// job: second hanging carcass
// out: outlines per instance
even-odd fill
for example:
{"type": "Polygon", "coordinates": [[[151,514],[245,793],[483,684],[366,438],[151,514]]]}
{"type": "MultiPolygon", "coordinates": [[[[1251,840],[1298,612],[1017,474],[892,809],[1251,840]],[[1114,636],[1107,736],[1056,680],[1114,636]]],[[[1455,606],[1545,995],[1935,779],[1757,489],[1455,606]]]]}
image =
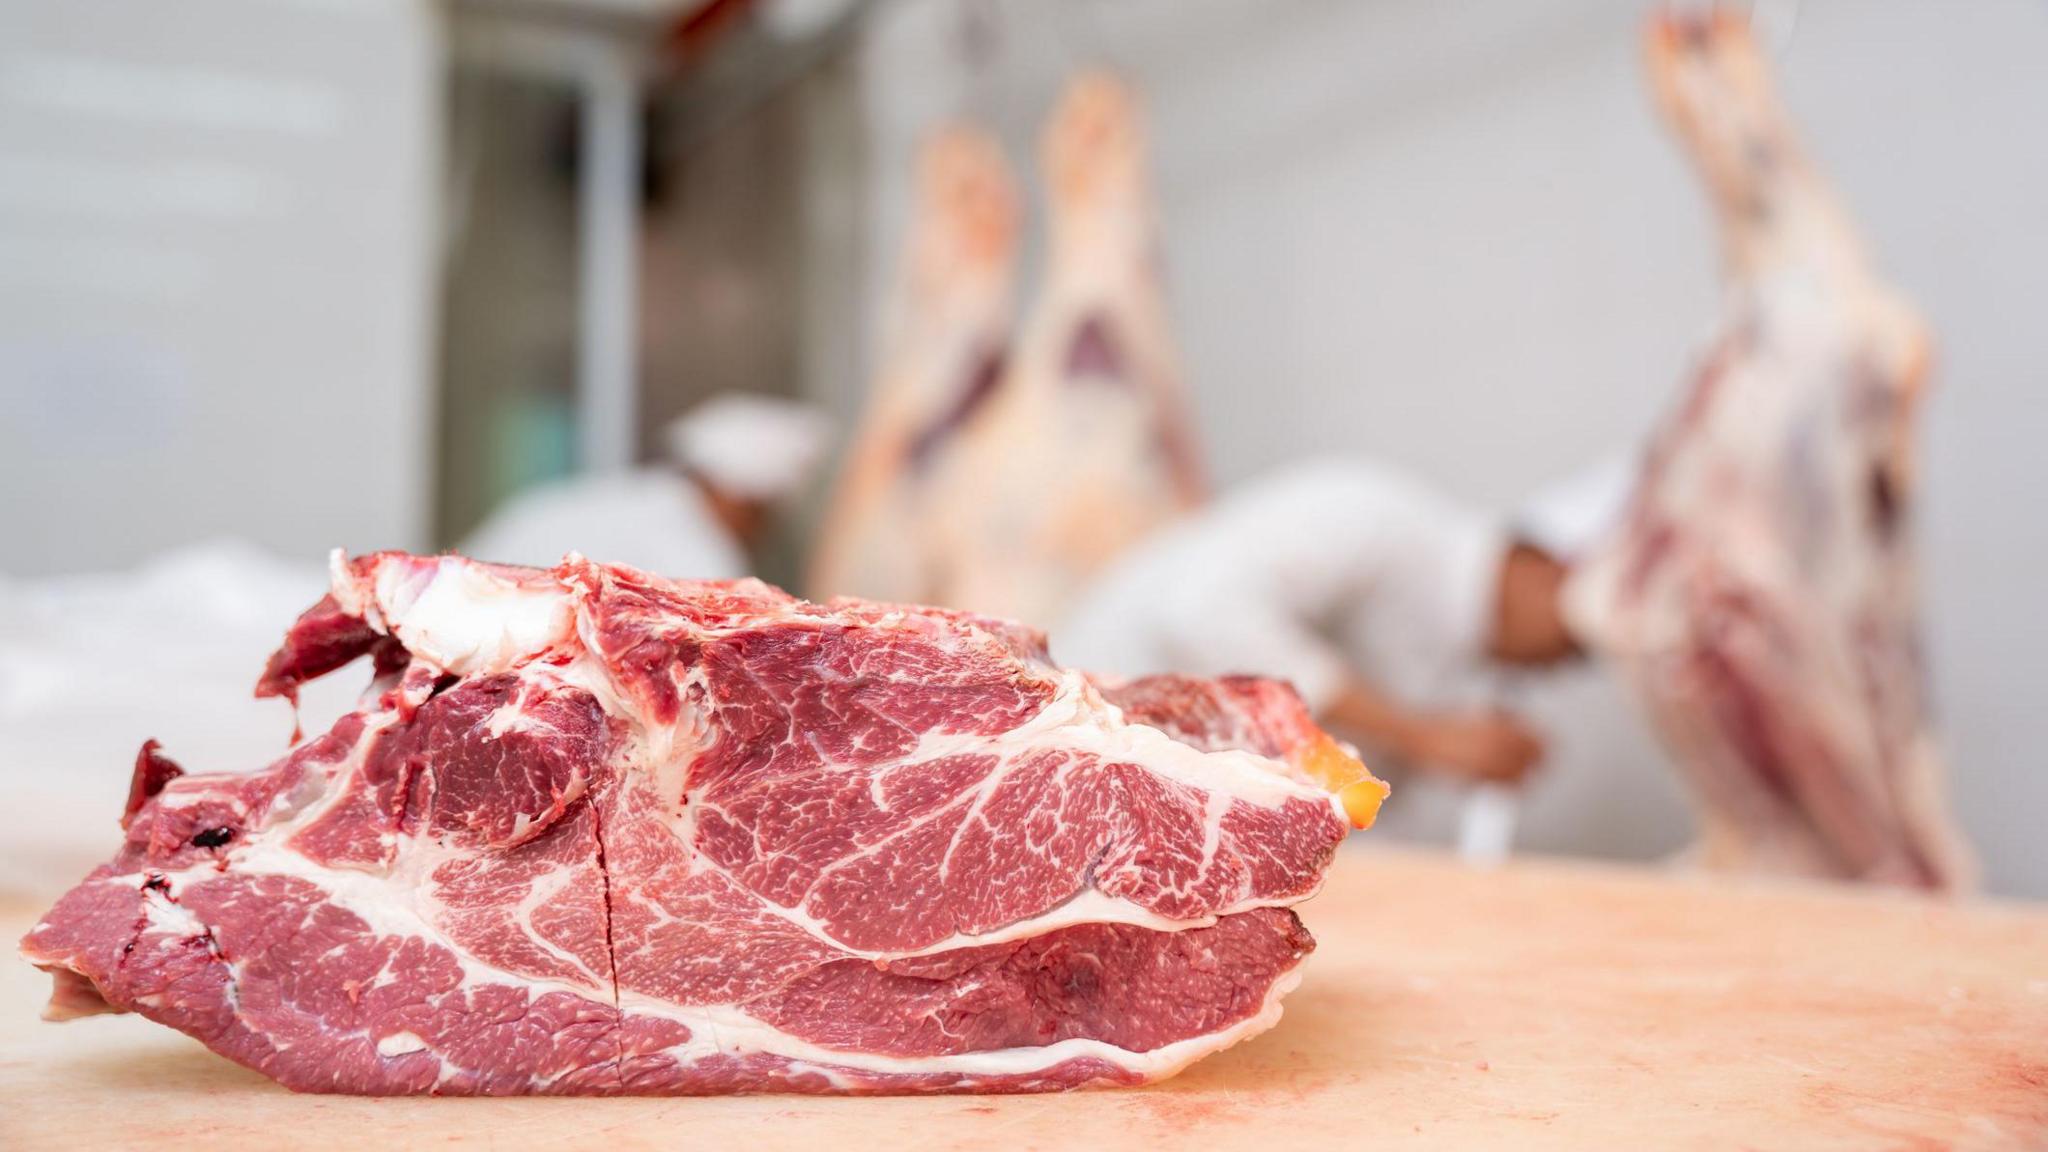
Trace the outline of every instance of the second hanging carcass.
{"type": "Polygon", "coordinates": [[[1049,200],[1048,264],[1038,297],[1019,339],[1015,361],[952,455],[937,523],[944,560],[936,596],[942,604],[1036,622],[1056,621],[1091,577],[1131,544],[1204,499],[1203,470],[1165,313],[1156,222],[1137,103],[1125,86],[1105,75],[1090,73],[1070,84],[1043,133],[1041,162],[1049,200]]]}

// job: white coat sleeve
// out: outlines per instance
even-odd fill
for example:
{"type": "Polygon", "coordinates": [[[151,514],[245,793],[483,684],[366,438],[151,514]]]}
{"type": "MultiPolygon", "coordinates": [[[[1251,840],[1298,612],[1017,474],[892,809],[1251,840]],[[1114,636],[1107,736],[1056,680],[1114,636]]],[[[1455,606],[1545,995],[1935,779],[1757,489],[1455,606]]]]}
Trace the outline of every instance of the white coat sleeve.
{"type": "Polygon", "coordinates": [[[1340,650],[1304,621],[1293,618],[1282,606],[1247,597],[1216,605],[1184,603],[1167,607],[1163,633],[1169,666],[1204,675],[1250,674],[1289,681],[1311,710],[1318,714],[1336,699],[1352,673],[1340,650]]]}

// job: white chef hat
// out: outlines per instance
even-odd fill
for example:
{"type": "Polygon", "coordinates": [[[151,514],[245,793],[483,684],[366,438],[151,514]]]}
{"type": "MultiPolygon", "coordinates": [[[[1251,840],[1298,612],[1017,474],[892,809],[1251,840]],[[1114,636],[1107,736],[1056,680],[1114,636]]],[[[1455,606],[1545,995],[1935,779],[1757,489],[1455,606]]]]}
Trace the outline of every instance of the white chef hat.
{"type": "Polygon", "coordinates": [[[829,422],[815,406],[789,398],[756,393],[731,392],[712,397],[669,424],[664,433],[670,458],[678,465],[702,477],[711,486],[741,499],[771,501],[791,496],[805,485],[823,456],[829,433],[829,422]]]}
{"type": "Polygon", "coordinates": [[[1572,559],[1597,543],[1621,520],[1635,487],[1641,460],[1633,453],[1614,453],[1568,476],[1540,487],[1517,511],[1512,522],[1513,534],[1563,559],[1572,559]]]}

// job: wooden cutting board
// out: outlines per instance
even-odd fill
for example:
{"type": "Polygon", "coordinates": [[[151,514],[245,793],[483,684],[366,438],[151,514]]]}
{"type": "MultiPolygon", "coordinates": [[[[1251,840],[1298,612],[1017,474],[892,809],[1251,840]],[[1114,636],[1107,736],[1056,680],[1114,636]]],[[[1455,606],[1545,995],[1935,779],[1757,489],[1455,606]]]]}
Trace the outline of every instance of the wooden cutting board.
{"type": "MultiPolygon", "coordinates": [[[[0,960],[0,1148],[605,1148],[1004,1149],[1207,1147],[1259,1149],[1440,1148],[2032,1148],[2048,1146],[2048,909],[1990,905],[1949,906],[1910,898],[1786,885],[1742,884],[1579,864],[1535,861],[1479,873],[1432,855],[1350,849],[1303,917],[1322,943],[1278,1028],[1149,1089],[1014,1098],[498,1100],[296,1097],[167,1030],[133,1017],[99,1017],[57,1026],[37,1020],[46,979],[18,961],[0,960]]],[[[0,930],[10,942],[29,926],[31,911],[0,908],[0,930]]]]}

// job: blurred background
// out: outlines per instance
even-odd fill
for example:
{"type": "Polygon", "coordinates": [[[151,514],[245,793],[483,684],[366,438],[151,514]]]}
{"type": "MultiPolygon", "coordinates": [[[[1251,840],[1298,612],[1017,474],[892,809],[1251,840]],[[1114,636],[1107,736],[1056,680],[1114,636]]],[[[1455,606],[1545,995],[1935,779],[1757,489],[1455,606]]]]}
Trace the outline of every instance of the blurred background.
{"type": "MultiPolygon", "coordinates": [[[[0,0],[0,801],[51,811],[11,849],[31,869],[82,825],[90,856],[106,850],[134,746],[154,736],[190,768],[255,767],[281,748],[291,724],[281,705],[245,702],[248,683],[291,615],[319,594],[327,549],[454,548],[519,495],[670,458],[675,419],[734,392],[802,399],[825,417],[827,459],[751,546],[750,568],[791,588],[806,588],[856,430],[898,347],[904,260],[919,220],[919,149],[942,124],[976,124],[1017,171],[1015,314],[1028,315],[1053,255],[1037,168],[1041,129],[1075,74],[1107,69],[1141,102],[1161,305],[1209,487],[1220,492],[1314,456],[1369,456],[1501,518],[1537,489],[1641,448],[1672,407],[1723,305],[1720,239],[1697,178],[1661,124],[1642,69],[1642,24],[1658,6],[1622,0],[471,0],[0,0]]],[[[1954,808],[1995,894],[2048,898],[2045,619],[2032,594],[2048,561],[2048,132],[2048,7],[2035,0],[1804,0],[1759,12],[1785,103],[1893,285],[1920,307],[1939,346],[1918,478],[1924,634],[1954,808]]],[[[1678,775],[1615,679],[1592,665],[1521,685],[1513,703],[1548,735],[1548,752],[1522,798],[1517,848],[1653,860],[1683,849],[1694,826],[1678,775]]],[[[1399,829],[1448,841],[1454,808],[1399,829]]]]}

